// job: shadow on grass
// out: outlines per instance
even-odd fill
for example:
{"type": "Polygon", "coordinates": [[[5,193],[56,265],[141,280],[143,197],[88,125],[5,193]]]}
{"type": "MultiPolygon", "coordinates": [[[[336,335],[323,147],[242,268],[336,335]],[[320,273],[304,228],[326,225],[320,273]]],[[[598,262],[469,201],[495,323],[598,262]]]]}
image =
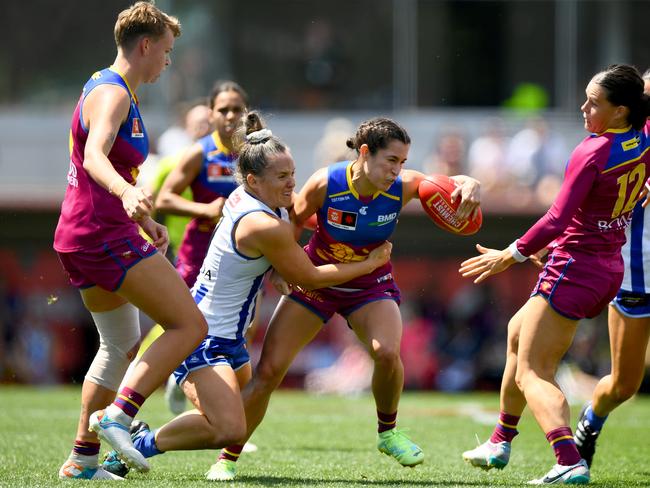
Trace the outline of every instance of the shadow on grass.
{"type": "Polygon", "coordinates": [[[453,480],[404,480],[400,479],[390,480],[352,479],[334,478],[326,479],[304,478],[294,478],[282,476],[238,476],[238,482],[262,486],[309,486],[328,485],[340,483],[350,486],[393,486],[397,485],[408,486],[476,486],[476,483],[472,482],[453,480]]]}

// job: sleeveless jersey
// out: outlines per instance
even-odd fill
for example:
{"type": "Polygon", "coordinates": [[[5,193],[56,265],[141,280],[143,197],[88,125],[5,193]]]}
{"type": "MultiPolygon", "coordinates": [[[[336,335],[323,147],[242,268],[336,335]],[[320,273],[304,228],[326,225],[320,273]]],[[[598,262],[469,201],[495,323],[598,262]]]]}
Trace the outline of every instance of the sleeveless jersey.
{"type": "MultiPolygon", "coordinates": [[[[236,226],[242,217],[253,212],[263,212],[278,217],[278,213],[248,193],[240,186],[229,196],[223,211],[223,216],[215,231],[202,267],[192,290],[195,301],[205,317],[209,327],[208,335],[234,340],[242,338],[255,313],[256,296],[261,288],[264,275],[271,267],[269,261],[263,256],[251,258],[240,253],[235,247],[234,234],[236,226]]],[[[279,217],[288,222],[288,212],[283,208],[279,210],[279,217]]]]}
{"type": "Polygon", "coordinates": [[[517,247],[522,254],[529,255],[541,249],[555,239],[555,247],[568,252],[597,257],[599,262],[612,261],[608,269],[613,272],[621,272],[623,268],[620,252],[625,240],[625,231],[632,219],[632,212],[650,172],[647,166],[650,161],[650,122],[641,130],[628,129],[612,130],[589,136],[574,150],[568,163],[564,181],[557,198],[547,213],[519,240],[517,247]]]}
{"type": "MultiPolygon", "coordinates": [[[[333,164],[328,168],[327,194],[323,206],[317,211],[317,227],[305,249],[315,266],[331,263],[346,263],[365,259],[371,251],[385,242],[393,233],[402,205],[402,180],[400,176],[386,192],[380,191],[369,197],[361,197],[353,187],[351,170],[352,162],[346,161],[333,164]]],[[[370,273],[333,288],[338,289],[366,289],[384,281],[392,280],[392,264],[389,262],[370,273]]]]}
{"type": "MultiPolygon", "coordinates": [[[[198,141],[203,149],[203,160],[201,170],[199,174],[190,185],[194,201],[202,203],[209,203],[219,197],[227,198],[237,187],[234,175],[234,162],[237,156],[232,153],[222,144],[216,131],[212,134],[204,137],[198,141]]],[[[216,224],[212,219],[199,218],[193,218],[187,226],[178,253],[180,261],[186,264],[194,264],[198,267],[204,258],[210,242],[210,238],[216,224]]]]}
{"type": "Polygon", "coordinates": [[[147,157],[149,149],[148,139],[138,107],[138,100],[123,77],[111,68],[94,73],[84,87],[81,95],[73,114],[70,133],[70,165],[68,175],[68,184],[62,206],[60,218],[55,232],[54,247],[58,252],[70,252],[95,248],[109,242],[138,235],[138,225],[128,217],[119,198],[111,194],[94,180],[83,167],[85,146],[89,132],[83,122],[83,104],[85,99],[92,90],[103,84],[111,84],[123,87],[129,95],[131,104],[127,118],[120,127],[114,143],[107,157],[117,172],[130,184],[135,184],[138,168],[147,157]]]}

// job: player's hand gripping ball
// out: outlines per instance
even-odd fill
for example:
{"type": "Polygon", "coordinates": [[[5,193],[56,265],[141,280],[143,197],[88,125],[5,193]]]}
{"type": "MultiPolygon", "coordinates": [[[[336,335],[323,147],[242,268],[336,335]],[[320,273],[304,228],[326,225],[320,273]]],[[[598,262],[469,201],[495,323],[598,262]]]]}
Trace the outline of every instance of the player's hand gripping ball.
{"type": "Polygon", "coordinates": [[[457,185],[451,178],[443,175],[432,175],[421,181],[418,187],[419,198],[423,208],[436,225],[445,230],[454,234],[465,235],[471,235],[477,232],[480,228],[482,224],[482,214],[479,206],[475,213],[467,219],[461,220],[457,217],[456,212],[461,202],[460,196],[456,198],[455,202],[451,203],[451,195],[457,185]]]}

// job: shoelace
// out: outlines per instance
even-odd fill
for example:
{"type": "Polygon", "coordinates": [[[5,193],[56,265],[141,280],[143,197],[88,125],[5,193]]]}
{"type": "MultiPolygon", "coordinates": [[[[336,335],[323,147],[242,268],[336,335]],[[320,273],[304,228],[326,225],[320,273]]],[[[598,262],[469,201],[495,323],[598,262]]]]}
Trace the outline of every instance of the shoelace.
{"type": "Polygon", "coordinates": [[[392,438],[397,446],[401,449],[405,449],[410,447],[414,444],[412,440],[407,436],[408,429],[395,429],[392,438]]]}
{"type": "Polygon", "coordinates": [[[477,443],[477,447],[480,447],[483,443],[481,442],[479,437],[477,433],[475,433],[475,438],[477,443]]]}

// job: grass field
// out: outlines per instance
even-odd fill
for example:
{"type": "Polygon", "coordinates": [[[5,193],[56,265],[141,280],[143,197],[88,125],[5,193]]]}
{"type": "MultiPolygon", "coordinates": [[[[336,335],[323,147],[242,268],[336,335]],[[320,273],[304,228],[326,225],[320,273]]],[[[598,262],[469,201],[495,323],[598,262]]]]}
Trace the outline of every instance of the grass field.
{"type": "MultiPolygon", "coordinates": [[[[465,465],[460,458],[461,451],[475,446],[475,433],[483,440],[490,434],[499,399],[493,394],[444,395],[432,393],[405,394],[400,411],[400,424],[423,449],[427,456],[424,464],[413,469],[403,468],[391,459],[378,453],[375,447],[375,423],[372,399],[365,395],[357,398],[315,397],[299,392],[279,392],[274,397],[267,417],[252,439],[259,447],[258,452],[241,455],[237,481],[227,485],[241,487],[282,486],[328,487],[362,486],[386,487],[399,486],[425,487],[520,486],[530,479],[542,476],[554,462],[553,455],[536,423],[528,413],[524,414],[509,466],[503,471],[484,472],[465,465]]],[[[57,470],[68,454],[74,435],[80,390],[75,388],[54,388],[48,389],[0,387],[0,487],[47,487],[59,484],[57,470]]],[[[611,487],[650,486],[650,474],[648,440],[650,433],[650,398],[637,398],[612,415],[602,436],[592,475],[593,485],[611,487]]],[[[131,474],[128,486],[157,487],[213,486],[215,482],[205,482],[203,475],[215,458],[214,451],[166,453],[152,460],[152,470],[148,475],[131,474]]],[[[158,427],[169,418],[161,393],[156,393],[144,406],[140,417],[158,427]]]]}

